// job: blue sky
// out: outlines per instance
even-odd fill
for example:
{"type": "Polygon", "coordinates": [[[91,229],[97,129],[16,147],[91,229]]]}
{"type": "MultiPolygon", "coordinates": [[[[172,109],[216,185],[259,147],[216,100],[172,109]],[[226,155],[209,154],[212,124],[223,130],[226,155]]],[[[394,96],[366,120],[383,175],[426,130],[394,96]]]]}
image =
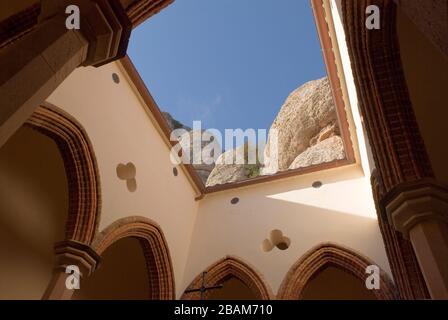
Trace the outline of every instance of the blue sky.
{"type": "Polygon", "coordinates": [[[291,92],[305,82],[323,77],[326,73],[311,7],[309,0],[176,0],[172,5],[137,28],[133,33],[128,53],[160,108],[171,113],[175,118],[191,128],[193,120],[201,120],[204,128],[229,129],[269,129],[284,101],[291,92]]]}

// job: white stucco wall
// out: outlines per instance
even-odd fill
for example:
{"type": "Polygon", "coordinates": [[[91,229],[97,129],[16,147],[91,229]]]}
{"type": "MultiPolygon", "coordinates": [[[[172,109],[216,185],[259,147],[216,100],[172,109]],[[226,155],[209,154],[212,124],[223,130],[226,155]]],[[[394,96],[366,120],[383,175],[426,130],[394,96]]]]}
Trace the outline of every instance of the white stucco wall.
{"type": "Polygon", "coordinates": [[[183,287],[188,286],[190,281],[205,268],[227,255],[235,255],[255,266],[271,285],[275,293],[289,269],[306,251],[323,242],[332,242],[346,246],[360,252],[374,261],[383,269],[390,272],[369,188],[358,165],[296,177],[291,179],[229,191],[207,196],[200,204],[198,217],[194,232],[183,287]],[[261,250],[261,242],[269,236],[270,230],[281,229],[291,240],[291,246],[286,252],[276,249],[267,253],[261,250]],[[318,179],[325,184],[319,189],[312,188],[311,184],[318,179]],[[241,200],[236,206],[229,203],[234,196],[241,200]]]}
{"type": "Polygon", "coordinates": [[[134,215],[147,217],[155,221],[161,226],[169,247],[173,263],[177,291],[179,291],[187,256],[198,204],[194,199],[196,194],[183,171],[179,170],[179,177],[174,177],[169,156],[170,150],[156,129],[138,93],[133,87],[119,63],[112,63],[98,69],[92,68],[79,68],[48,98],[49,102],[63,109],[76,118],[84,127],[92,143],[96,156],[100,173],[102,201],[100,227],[100,231],[118,219],[134,215]],[[137,171],[137,190],[133,193],[129,192],[124,181],[117,178],[116,169],[118,164],[134,163],[137,171]],[[120,84],[113,83],[112,73],[117,73],[121,79],[120,84]]]}

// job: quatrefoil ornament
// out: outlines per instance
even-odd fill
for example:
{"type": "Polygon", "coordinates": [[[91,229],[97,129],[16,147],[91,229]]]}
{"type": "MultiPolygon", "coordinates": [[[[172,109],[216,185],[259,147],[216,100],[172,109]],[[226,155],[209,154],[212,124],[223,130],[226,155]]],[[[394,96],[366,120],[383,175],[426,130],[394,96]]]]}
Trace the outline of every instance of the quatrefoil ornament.
{"type": "Polygon", "coordinates": [[[262,242],[262,249],[264,252],[268,252],[272,251],[275,247],[283,251],[288,249],[291,243],[291,241],[288,237],[284,236],[282,231],[280,230],[272,230],[269,237],[262,242]]]}
{"type": "Polygon", "coordinates": [[[128,189],[131,192],[135,192],[137,189],[136,172],[136,168],[134,164],[132,163],[129,163],[125,164],[120,164],[118,165],[116,170],[118,178],[125,181],[128,189]]]}

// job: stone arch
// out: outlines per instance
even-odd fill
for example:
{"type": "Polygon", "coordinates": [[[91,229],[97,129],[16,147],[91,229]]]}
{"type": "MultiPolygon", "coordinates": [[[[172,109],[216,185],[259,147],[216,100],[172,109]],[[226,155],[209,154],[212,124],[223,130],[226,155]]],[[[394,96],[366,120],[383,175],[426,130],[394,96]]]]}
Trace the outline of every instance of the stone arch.
{"type": "Polygon", "coordinates": [[[96,231],[100,217],[101,201],[101,193],[99,172],[93,148],[87,134],[81,124],[71,116],[59,108],[48,103],[44,103],[39,107],[27,121],[25,125],[34,129],[54,140],[62,156],[67,177],[69,193],[69,209],[66,226],[65,236],[66,240],[74,240],[86,244],[91,244],[96,231]]]}
{"type": "MultiPolygon", "coordinates": [[[[270,287],[261,274],[253,267],[239,258],[234,256],[227,256],[206,269],[207,273],[206,286],[214,286],[218,285],[227,278],[233,276],[241,281],[254,292],[257,297],[262,300],[272,300],[274,296],[270,287]]],[[[188,288],[197,288],[201,286],[202,282],[202,276],[200,273],[192,282],[188,288]]],[[[198,294],[190,294],[188,295],[184,293],[181,299],[184,300],[195,300],[199,298],[198,294]]]]}
{"type": "MultiPolygon", "coordinates": [[[[310,250],[301,257],[291,268],[285,277],[280,287],[278,294],[278,299],[289,300],[297,300],[301,299],[303,291],[313,276],[326,267],[331,266],[341,269],[360,279],[364,282],[366,278],[366,267],[375,264],[367,258],[352,250],[336,244],[330,243],[324,243],[310,250]]],[[[392,281],[385,272],[381,269],[380,290],[374,290],[375,296],[380,300],[391,300],[395,299],[395,288],[392,281]]]]}
{"type": "Polygon", "coordinates": [[[145,257],[150,289],[151,288],[149,296],[151,300],[171,300],[175,299],[175,282],[173,268],[171,258],[166,240],[160,226],[151,220],[143,217],[134,216],[121,219],[116,221],[110,225],[95,237],[92,246],[95,251],[101,256],[107,248],[117,241],[124,238],[131,237],[137,238],[140,242],[145,257]]]}

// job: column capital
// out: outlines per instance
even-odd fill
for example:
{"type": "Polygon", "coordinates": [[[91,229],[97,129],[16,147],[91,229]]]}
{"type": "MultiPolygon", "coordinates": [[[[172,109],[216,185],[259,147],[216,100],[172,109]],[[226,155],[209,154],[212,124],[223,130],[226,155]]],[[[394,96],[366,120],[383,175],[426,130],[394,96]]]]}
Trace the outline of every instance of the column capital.
{"type": "Polygon", "coordinates": [[[100,255],[93,249],[89,246],[83,243],[71,240],[56,243],[54,248],[56,257],[56,265],[55,269],[63,269],[65,273],[66,267],[70,265],[76,265],[80,270],[82,277],[86,277],[91,275],[95,270],[98,266],[101,260],[100,255]]]}
{"type": "MultiPolygon", "coordinates": [[[[66,8],[71,5],[77,5],[80,9],[80,31],[83,37],[88,40],[89,44],[87,58],[82,65],[87,66],[100,66],[123,57],[126,53],[132,29],[132,24],[119,0],[42,0],[41,11],[38,22],[42,22],[57,16],[63,15],[67,18],[66,8]]],[[[62,28],[66,27],[64,23],[62,28]]]]}
{"type": "Polygon", "coordinates": [[[448,188],[433,179],[422,179],[415,182],[400,184],[389,192],[383,199],[386,209],[388,219],[395,229],[403,234],[405,238],[409,239],[409,234],[412,228],[424,221],[431,220],[436,220],[448,223],[448,188]]]}

